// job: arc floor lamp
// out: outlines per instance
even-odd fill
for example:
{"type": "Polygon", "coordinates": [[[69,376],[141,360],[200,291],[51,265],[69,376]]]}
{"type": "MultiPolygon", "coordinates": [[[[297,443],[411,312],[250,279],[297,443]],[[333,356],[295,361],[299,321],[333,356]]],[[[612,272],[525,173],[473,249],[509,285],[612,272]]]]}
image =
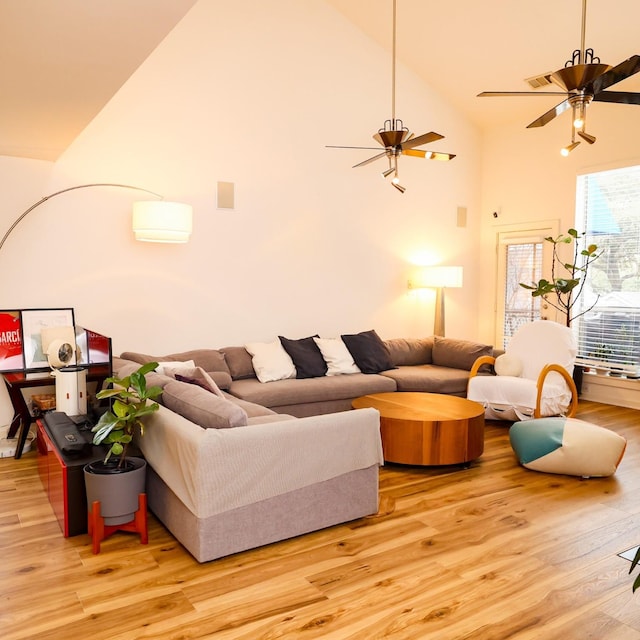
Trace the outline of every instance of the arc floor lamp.
{"type": "Polygon", "coordinates": [[[94,187],[112,187],[129,189],[147,193],[159,199],[155,201],[142,201],[133,203],[133,229],[135,238],[140,241],[170,243],[187,243],[192,230],[192,206],[183,203],[163,201],[163,196],[147,189],[131,185],[115,183],[91,183],[66,188],[45,196],[25,210],[13,223],[0,241],[0,251],[10,235],[20,222],[35,209],[49,200],[55,197],[70,191],[94,187]]]}

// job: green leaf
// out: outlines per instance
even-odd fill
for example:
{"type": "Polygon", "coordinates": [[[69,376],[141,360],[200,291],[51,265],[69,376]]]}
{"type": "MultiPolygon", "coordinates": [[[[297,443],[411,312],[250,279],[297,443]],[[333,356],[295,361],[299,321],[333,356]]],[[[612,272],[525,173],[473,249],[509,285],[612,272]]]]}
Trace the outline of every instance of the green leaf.
{"type": "Polygon", "coordinates": [[[117,456],[122,454],[124,450],[124,448],[121,444],[117,443],[115,443],[111,446],[110,453],[117,456]]]}

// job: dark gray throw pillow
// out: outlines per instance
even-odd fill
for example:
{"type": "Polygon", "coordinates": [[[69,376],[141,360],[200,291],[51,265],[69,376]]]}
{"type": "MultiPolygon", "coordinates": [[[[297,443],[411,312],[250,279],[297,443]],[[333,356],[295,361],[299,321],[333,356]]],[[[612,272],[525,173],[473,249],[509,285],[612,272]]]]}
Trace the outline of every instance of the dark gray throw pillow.
{"type": "Polygon", "coordinates": [[[312,378],[325,376],[328,368],[320,350],[312,337],[320,337],[317,335],[301,339],[295,340],[279,336],[280,341],[284,349],[292,359],[296,369],[296,378],[312,378]]]}
{"type": "Polygon", "coordinates": [[[372,374],[387,370],[396,369],[391,359],[390,353],[387,347],[375,331],[374,329],[356,334],[345,334],[341,335],[342,339],[357,365],[363,373],[372,374]]]}

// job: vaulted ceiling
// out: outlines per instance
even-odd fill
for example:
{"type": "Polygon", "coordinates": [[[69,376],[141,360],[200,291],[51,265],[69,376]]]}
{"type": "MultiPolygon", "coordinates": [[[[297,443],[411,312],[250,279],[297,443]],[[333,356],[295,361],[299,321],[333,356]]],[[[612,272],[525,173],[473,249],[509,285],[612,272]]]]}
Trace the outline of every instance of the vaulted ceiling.
{"type": "MultiPolygon", "coordinates": [[[[55,160],[198,0],[4,0],[0,6],[0,81],[4,91],[0,106],[0,155],[6,155],[55,160]]],[[[511,98],[476,98],[482,90],[525,91],[530,89],[523,79],[559,69],[580,45],[582,0],[456,0],[397,0],[397,57],[481,128],[490,128],[506,121],[521,122],[523,127],[559,101],[551,97],[511,98]]],[[[590,0],[588,4],[586,47],[592,47],[604,63],[614,65],[640,51],[637,26],[640,22],[640,4],[635,0],[590,0]]],[[[380,68],[380,88],[386,92],[390,86],[392,27],[392,0],[324,0],[389,52],[389,65],[380,68]]],[[[617,90],[640,91],[640,74],[615,86],[617,90]]],[[[599,109],[637,109],[640,118],[639,106],[599,104],[599,109]]],[[[397,105],[401,111],[402,87],[397,87],[397,105]]]]}
{"type": "Polygon", "coordinates": [[[3,93],[0,102],[0,154],[54,161],[94,117],[194,4],[197,0],[2,0],[0,8],[0,84],[3,93]]]}

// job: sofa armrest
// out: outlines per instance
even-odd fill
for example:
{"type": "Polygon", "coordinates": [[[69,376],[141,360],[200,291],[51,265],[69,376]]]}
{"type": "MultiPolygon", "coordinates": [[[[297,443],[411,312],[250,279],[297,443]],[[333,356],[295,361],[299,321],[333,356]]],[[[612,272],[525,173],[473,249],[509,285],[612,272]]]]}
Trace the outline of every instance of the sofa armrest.
{"type": "Polygon", "coordinates": [[[378,412],[373,409],[364,409],[227,429],[204,429],[163,407],[148,419],[144,437],[139,439],[139,445],[149,464],[192,513],[203,518],[251,504],[360,469],[383,464],[378,412]]]}

